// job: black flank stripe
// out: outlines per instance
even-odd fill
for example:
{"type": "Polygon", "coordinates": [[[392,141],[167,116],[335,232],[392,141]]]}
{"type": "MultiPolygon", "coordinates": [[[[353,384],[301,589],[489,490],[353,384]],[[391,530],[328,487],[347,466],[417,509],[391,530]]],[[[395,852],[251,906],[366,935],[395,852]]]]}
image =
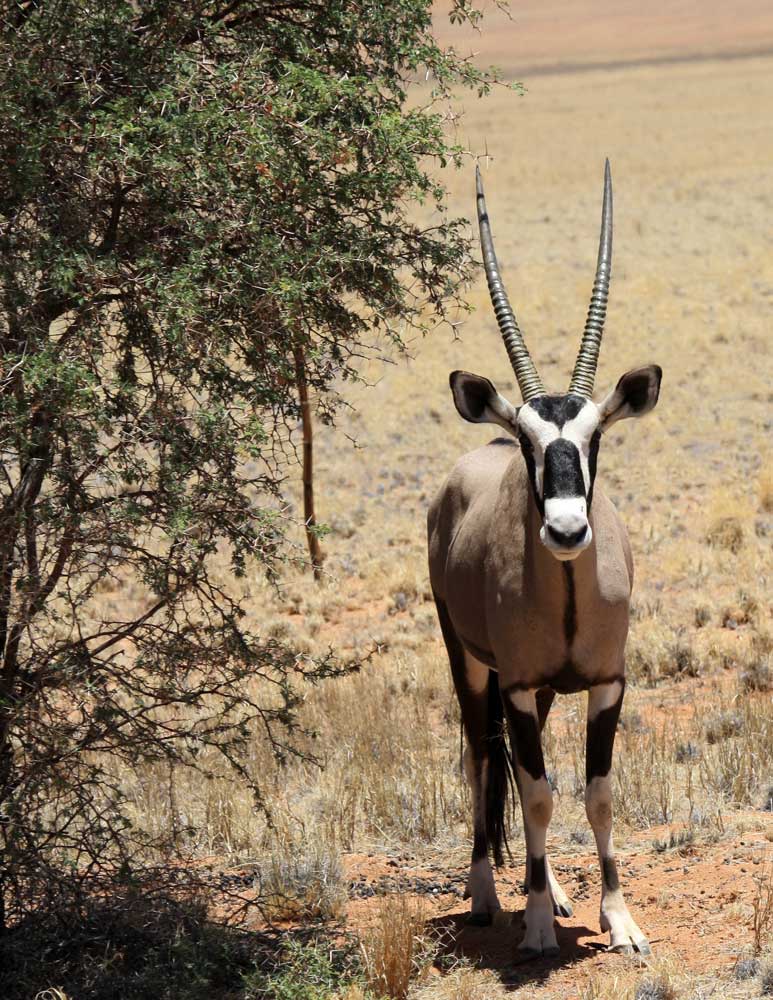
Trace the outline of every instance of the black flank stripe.
{"type": "Polygon", "coordinates": [[[577,626],[576,600],[574,574],[573,568],[569,562],[562,562],[566,586],[566,603],[564,613],[564,633],[568,645],[571,646],[576,633],[577,626]]]}

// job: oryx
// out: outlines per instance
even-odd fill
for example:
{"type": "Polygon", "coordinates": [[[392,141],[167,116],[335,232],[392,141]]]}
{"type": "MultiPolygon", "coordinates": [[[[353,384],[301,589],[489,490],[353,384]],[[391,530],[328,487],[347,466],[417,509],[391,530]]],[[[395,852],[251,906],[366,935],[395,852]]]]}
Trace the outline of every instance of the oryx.
{"type": "Polygon", "coordinates": [[[548,394],[531,359],[499,275],[481,181],[477,172],[477,207],[484,266],[493,307],[523,400],[519,409],[505,399],[487,378],[457,370],[449,376],[456,410],[468,421],[498,423],[508,434],[463,456],[456,464],[430,507],[428,520],[430,577],[467,739],[465,766],[473,790],[474,840],[467,890],[473,923],[489,923],[499,906],[487,849],[501,865],[508,761],[502,710],[510,728],[515,778],[520,794],[527,851],[525,933],[519,947],[523,958],[558,953],[553,915],[571,916],[572,909],[545,856],[546,834],[552,811],[552,794],[545,772],[540,734],[555,694],[588,690],[585,809],[595,836],[602,871],[601,928],[609,931],[611,949],[649,953],[647,940],[629,913],[620,888],[613,851],[610,771],[614,738],[624,692],[624,656],[634,567],[626,531],[612,503],[595,483],[600,435],[618,419],[646,414],[657,403],[662,371],[655,365],[628,371],[599,404],[591,400],[607,304],[612,254],[612,186],[607,161],[597,270],[586,323],[568,393],[548,394]]]}

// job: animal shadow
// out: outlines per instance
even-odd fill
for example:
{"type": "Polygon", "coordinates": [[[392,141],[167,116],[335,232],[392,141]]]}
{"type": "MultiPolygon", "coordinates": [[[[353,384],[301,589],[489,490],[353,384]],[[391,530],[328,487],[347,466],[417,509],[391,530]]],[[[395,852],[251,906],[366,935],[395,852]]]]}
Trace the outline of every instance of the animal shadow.
{"type": "Polygon", "coordinates": [[[516,947],[524,932],[524,909],[514,911],[501,911],[491,926],[483,927],[469,925],[467,913],[456,913],[432,918],[427,924],[437,936],[439,942],[438,959],[442,967],[443,959],[463,957],[481,969],[489,969],[497,973],[503,984],[515,988],[531,983],[544,983],[556,969],[584,961],[598,954],[600,947],[596,941],[584,944],[583,939],[596,937],[598,932],[582,925],[557,925],[556,932],[560,952],[558,956],[519,963],[516,947]]]}

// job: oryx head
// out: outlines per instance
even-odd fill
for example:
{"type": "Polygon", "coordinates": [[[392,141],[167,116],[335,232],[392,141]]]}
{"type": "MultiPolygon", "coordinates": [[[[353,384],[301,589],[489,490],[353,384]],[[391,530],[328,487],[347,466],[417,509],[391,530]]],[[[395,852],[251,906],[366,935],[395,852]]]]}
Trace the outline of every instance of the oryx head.
{"type": "Polygon", "coordinates": [[[497,423],[518,438],[527,467],[534,497],[543,522],[539,538],[558,559],[573,559],[593,541],[588,516],[591,504],[600,436],[610,425],[621,418],[642,416],[654,407],[658,399],[662,370],[654,365],[628,371],[600,403],[593,402],[592,395],[606,311],[611,271],[612,241],[612,191],[610,169],[607,160],[597,269],[584,331],[568,392],[563,394],[547,393],[528,351],[499,274],[479,170],[477,174],[477,206],[483,259],[492,303],[524,403],[518,409],[502,396],[487,378],[461,371],[452,372],[450,381],[456,407],[465,420],[497,423]]]}

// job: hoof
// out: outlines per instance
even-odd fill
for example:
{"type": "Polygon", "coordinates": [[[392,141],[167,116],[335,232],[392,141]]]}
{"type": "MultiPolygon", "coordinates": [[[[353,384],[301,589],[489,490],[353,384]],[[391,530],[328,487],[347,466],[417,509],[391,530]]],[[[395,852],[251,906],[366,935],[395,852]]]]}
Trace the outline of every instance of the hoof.
{"type": "Polygon", "coordinates": [[[471,913],[468,918],[467,923],[468,926],[479,927],[486,927],[491,925],[493,921],[493,916],[489,913],[471,913]]]}
{"type": "Polygon", "coordinates": [[[632,955],[636,953],[648,957],[652,955],[652,950],[646,939],[642,939],[628,943],[621,943],[614,945],[610,945],[607,950],[614,953],[628,955],[632,955]]]}
{"type": "Polygon", "coordinates": [[[557,946],[548,946],[543,949],[539,949],[528,947],[518,948],[516,952],[516,964],[520,964],[545,958],[552,958],[557,957],[560,953],[560,948],[557,946]]]}
{"type": "Polygon", "coordinates": [[[568,918],[573,916],[573,909],[570,903],[568,901],[565,903],[554,903],[553,908],[554,915],[568,918]]]}

